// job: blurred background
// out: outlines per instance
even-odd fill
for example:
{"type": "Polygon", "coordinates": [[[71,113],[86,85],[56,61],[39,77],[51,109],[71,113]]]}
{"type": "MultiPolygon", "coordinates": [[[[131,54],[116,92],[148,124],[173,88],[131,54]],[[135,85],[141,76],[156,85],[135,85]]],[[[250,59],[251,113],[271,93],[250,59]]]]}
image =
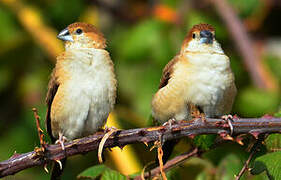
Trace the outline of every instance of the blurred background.
{"type": "MultiPolygon", "coordinates": [[[[92,23],[102,31],[107,39],[108,50],[115,64],[118,82],[118,98],[115,111],[110,116],[109,125],[124,129],[150,126],[150,103],[153,93],[157,91],[162,70],[169,60],[179,52],[181,44],[188,30],[194,25],[200,23],[208,23],[216,27],[216,37],[231,60],[231,65],[235,75],[238,93],[232,113],[242,117],[257,117],[267,114],[273,115],[280,109],[281,61],[281,1],[275,0],[216,0],[116,0],[0,0],[0,161],[6,160],[15,153],[22,153],[30,151],[39,145],[35,122],[31,108],[36,107],[41,117],[41,125],[45,130],[44,119],[46,110],[45,97],[50,73],[56,61],[56,56],[63,51],[63,43],[56,38],[57,33],[71,23],[78,21],[92,23]]],[[[173,179],[182,179],[187,177],[191,179],[233,179],[233,174],[237,174],[248,155],[244,147],[231,143],[226,143],[206,154],[204,159],[194,158],[168,174],[173,179]]],[[[143,166],[154,159],[155,152],[150,152],[148,147],[143,144],[125,146],[122,155],[118,148],[105,153],[106,165],[125,174],[131,174],[140,172],[143,166]]],[[[88,167],[97,164],[97,152],[92,152],[85,155],[81,155],[70,158],[65,170],[64,179],[75,179],[76,175],[88,167]]],[[[49,175],[40,167],[25,170],[13,176],[3,179],[48,179],[49,175]]],[[[189,149],[185,139],[176,149],[174,154],[183,153],[189,149]]],[[[250,179],[264,179],[260,176],[246,176],[250,179]]]]}

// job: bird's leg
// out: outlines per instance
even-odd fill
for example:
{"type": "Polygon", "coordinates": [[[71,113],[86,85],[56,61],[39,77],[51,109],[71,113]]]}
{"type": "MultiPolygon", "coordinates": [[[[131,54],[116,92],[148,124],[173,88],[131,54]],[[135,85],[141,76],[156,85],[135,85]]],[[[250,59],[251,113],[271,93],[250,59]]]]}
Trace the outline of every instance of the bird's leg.
{"type": "Polygon", "coordinates": [[[191,115],[193,118],[197,118],[197,119],[201,118],[204,123],[206,123],[206,117],[204,113],[200,111],[200,109],[194,105],[192,103],[189,108],[190,108],[191,114],[191,115]]]}
{"type": "Polygon", "coordinates": [[[165,126],[169,125],[169,129],[171,130],[172,129],[172,125],[177,123],[177,120],[174,118],[172,118],[167,121],[168,122],[163,123],[162,127],[163,126],[165,126]]]}
{"type": "Polygon", "coordinates": [[[234,129],[232,124],[233,120],[233,116],[231,115],[225,115],[220,118],[225,121],[228,125],[230,129],[230,137],[233,133],[233,131],[234,129]]]}
{"type": "Polygon", "coordinates": [[[59,134],[59,139],[54,143],[59,144],[60,144],[62,148],[62,150],[65,150],[64,142],[68,141],[66,140],[68,139],[64,136],[63,135],[60,131],[59,134]]]}

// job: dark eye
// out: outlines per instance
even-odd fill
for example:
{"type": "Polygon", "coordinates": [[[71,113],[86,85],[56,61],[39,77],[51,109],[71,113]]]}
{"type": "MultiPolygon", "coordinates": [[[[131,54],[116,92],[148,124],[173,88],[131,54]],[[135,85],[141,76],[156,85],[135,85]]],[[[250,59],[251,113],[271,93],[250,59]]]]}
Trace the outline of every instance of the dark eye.
{"type": "Polygon", "coordinates": [[[196,35],[194,32],[192,35],[193,40],[194,38],[195,40],[196,35]]]}
{"type": "Polygon", "coordinates": [[[76,32],[77,34],[81,34],[83,32],[80,28],[76,30],[76,32]]]}

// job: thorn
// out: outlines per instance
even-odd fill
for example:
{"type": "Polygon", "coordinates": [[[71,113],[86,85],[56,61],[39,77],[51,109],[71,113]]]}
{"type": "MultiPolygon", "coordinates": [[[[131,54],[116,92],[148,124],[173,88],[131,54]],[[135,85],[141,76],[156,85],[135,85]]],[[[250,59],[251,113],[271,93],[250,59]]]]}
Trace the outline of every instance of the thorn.
{"type": "Polygon", "coordinates": [[[147,142],[143,142],[146,146],[147,147],[148,147],[148,143],[147,142]]]}
{"type": "Polygon", "coordinates": [[[161,144],[161,142],[159,141],[155,141],[154,144],[150,149],[151,152],[154,148],[158,148],[161,144]]]}
{"type": "Polygon", "coordinates": [[[49,171],[47,167],[47,163],[45,164],[44,165],[44,169],[46,173],[49,173],[49,171]]]}
{"type": "Polygon", "coordinates": [[[242,146],[245,144],[242,142],[243,138],[241,137],[237,137],[235,140],[236,142],[242,146]]]}
{"type": "Polygon", "coordinates": [[[262,115],[262,118],[269,119],[275,118],[271,115],[267,114],[266,113],[263,117],[262,115]]]}
{"type": "Polygon", "coordinates": [[[55,160],[59,165],[60,166],[60,170],[62,170],[62,164],[60,160],[55,160]]]}
{"type": "Polygon", "coordinates": [[[220,137],[224,140],[229,140],[234,141],[234,138],[232,137],[228,134],[227,133],[226,131],[222,131],[220,132],[219,133],[220,137]]]}
{"type": "Polygon", "coordinates": [[[239,119],[239,117],[236,113],[234,116],[233,114],[233,119],[239,119]]]}
{"type": "Polygon", "coordinates": [[[261,132],[255,131],[250,131],[250,134],[254,136],[255,139],[258,139],[258,137],[260,133],[261,132]]]}
{"type": "Polygon", "coordinates": [[[187,136],[191,139],[194,139],[196,135],[195,134],[191,134],[187,136]]]}
{"type": "Polygon", "coordinates": [[[122,152],[122,150],[123,150],[125,146],[118,146],[122,152]]]}
{"type": "Polygon", "coordinates": [[[225,140],[235,141],[234,140],[234,138],[227,134],[225,137],[222,138],[225,140]]]}

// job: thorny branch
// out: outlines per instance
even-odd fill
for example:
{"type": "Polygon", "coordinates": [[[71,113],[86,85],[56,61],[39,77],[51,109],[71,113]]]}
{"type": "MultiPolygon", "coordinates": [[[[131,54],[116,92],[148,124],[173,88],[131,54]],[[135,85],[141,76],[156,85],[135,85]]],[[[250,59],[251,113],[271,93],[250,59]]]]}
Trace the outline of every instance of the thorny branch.
{"type": "MultiPolygon", "coordinates": [[[[206,118],[206,122],[200,119],[196,119],[192,121],[186,122],[185,121],[171,126],[163,126],[144,128],[117,131],[110,136],[103,147],[107,148],[116,146],[123,147],[128,144],[139,143],[147,143],[159,140],[159,136],[162,136],[163,140],[169,140],[184,137],[193,137],[200,134],[218,134],[226,139],[227,136],[230,132],[229,125],[220,119],[214,119],[206,118]]],[[[20,171],[31,167],[44,165],[51,161],[63,159],[63,158],[79,154],[83,154],[90,151],[97,150],[104,133],[97,133],[97,134],[79,139],[78,139],[65,143],[65,151],[62,150],[60,145],[45,145],[45,151],[40,150],[43,148],[38,148],[34,151],[22,154],[15,154],[9,159],[0,163],[0,177],[14,174],[20,171]]],[[[239,118],[235,117],[232,124],[234,129],[233,134],[234,138],[237,142],[241,142],[241,138],[235,138],[235,136],[242,134],[250,134],[257,138],[260,134],[277,133],[281,133],[281,118],[276,118],[269,116],[265,116],[261,118],[239,118]]]]}

